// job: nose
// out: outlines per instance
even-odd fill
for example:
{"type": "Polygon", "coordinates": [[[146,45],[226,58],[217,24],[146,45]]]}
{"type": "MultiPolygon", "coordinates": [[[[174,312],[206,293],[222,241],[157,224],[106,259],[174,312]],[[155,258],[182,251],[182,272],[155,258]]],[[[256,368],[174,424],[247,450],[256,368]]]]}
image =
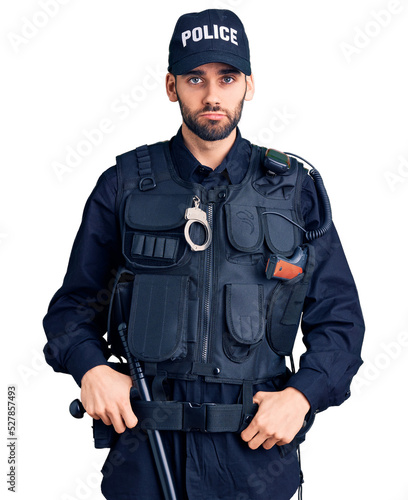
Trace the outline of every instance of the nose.
{"type": "Polygon", "coordinates": [[[213,106],[220,105],[221,100],[220,97],[219,92],[219,88],[216,82],[213,82],[209,81],[206,86],[206,92],[204,96],[203,97],[203,104],[205,105],[209,105],[213,106]]]}

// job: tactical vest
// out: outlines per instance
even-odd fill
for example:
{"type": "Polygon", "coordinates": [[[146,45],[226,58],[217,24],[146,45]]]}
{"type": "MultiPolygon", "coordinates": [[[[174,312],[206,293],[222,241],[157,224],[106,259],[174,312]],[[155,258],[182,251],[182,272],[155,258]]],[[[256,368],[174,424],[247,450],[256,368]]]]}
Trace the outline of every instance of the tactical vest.
{"type": "MultiPolygon", "coordinates": [[[[130,354],[141,362],[145,374],[160,380],[164,378],[190,380],[203,376],[206,382],[249,385],[272,380],[287,373],[284,356],[291,352],[300,320],[304,299],[314,264],[313,247],[304,242],[303,223],[300,204],[302,183],[307,171],[295,158],[290,158],[290,168],[280,175],[268,173],[263,164],[266,149],[253,145],[249,167],[244,179],[239,185],[222,186],[207,190],[203,186],[182,180],[177,174],[171,159],[168,142],[141,147],[117,157],[118,190],[117,209],[119,214],[123,256],[125,264],[118,274],[111,306],[108,339],[117,355],[124,354],[116,333],[118,323],[126,322],[130,354]],[[291,279],[268,278],[265,271],[268,259],[276,255],[291,257],[299,247],[307,251],[307,261],[302,272],[291,279]],[[204,213],[212,235],[211,244],[204,250],[196,250],[187,242],[185,234],[186,210],[196,206],[204,213]]],[[[201,223],[193,223],[187,232],[196,248],[202,246],[208,236],[201,223]]]]}

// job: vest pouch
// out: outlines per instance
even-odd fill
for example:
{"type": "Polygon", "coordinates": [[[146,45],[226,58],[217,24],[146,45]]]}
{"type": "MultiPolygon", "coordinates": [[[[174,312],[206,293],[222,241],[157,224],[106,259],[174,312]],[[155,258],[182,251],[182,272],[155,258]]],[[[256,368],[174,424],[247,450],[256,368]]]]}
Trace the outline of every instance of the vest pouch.
{"type": "Polygon", "coordinates": [[[294,251],[303,241],[303,232],[287,219],[296,220],[295,213],[291,210],[285,209],[273,210],[266,208],[261,209],[262,222],[266,243],[270,251],[286,256],[290,256],[294,251]]]}
{"type": "Polygon", "coordinates": [[[233,249],[227,251],[227,259],[231,262],[246,265],[256,264],[270,252],[279,253],[286,256],[292,254],[296,247],[300,245],[303,237],[300,230],[285,218],[293,219],[294,215],[291,210],[277,209],[271,210],[270,208],[228,204],[225,206],[228,240],[233,249]]]}
{"type": "Polygon", "coordinates": [[[315,264],[314,247],[307,244],[308,252],[308,259],[303,273],[288,281],[280,281],[274,291],[269,304],[267,318],[267,340],[269,345],[273,351],[282,356],[289,356],[292,352],[293,347],[298,329],[305,299],[307,293],[310,280],[315,264]]]}
{"type": "Polygon", "coordinates": [[[184,358],[187,352],[187,324],[189,280],[188,276],[140,274],[135,276],[133,285],[132,300],[128,331],[128,342],[130,351],[137,359],[148,362],[159,362],[171,359],[172,360],[184,358]]]}
{"type": "Polygon", "coordinates": [[[264,294],[263,285],[251,284],[226,284],[226,318],[227,330],[224,334],[223,339],[223,348],[227,357],[233,361],[239,363],[246,361],[252,355],[263,340],[265,331],[264,312],[264,294]]]}
{"type": "Polygon", "coordinates": [[[191,194],[185,195],[170,195],[143,193],[135,191],[127,198],[124,212],[123,253],[128,263],[139,269],[157,269],[174,267],[184,262],[189,255],[187,242],[184,237],[184,228],[186,221],[184,217],[185,210],[193,205],[191,194]]]}

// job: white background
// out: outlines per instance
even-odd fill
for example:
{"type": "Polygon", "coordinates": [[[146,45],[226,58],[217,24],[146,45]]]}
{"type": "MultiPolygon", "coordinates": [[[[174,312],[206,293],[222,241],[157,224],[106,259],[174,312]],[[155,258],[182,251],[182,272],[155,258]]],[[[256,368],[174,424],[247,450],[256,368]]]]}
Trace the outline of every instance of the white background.
{"type": "Polygon", "coordinates": [[[408,6],[405,1],[368,0],[333,2],[318,0],[252,2],[248,0],[164,1],[99,0],[54,2],[53,12],[38,0],[6,1],[1,3],[1,174],[0,195],[1,321],[2,398],[1,497],[14,498],[6,489],[6,410],[7,384],[18,386],[18,498],[50,500],[99,499],[99,471],[107,451],[93,449],[89,417],[77,422],[68,415],[68,403],[80,394],[72,377],[55,373],[43,362],[42,349],[46,340],[40,324],[52,295],[61,284],[85,201],[101,173],[115,163],[115,156],[142,144],[170,138],[180,125],[178,105],[168,102],[163,86],[168,45],[177,18],[183,13],[215,7],[231,8],[243,19],[250,42],[256,86],[255,100],[245,104],[241,133],[258,144],[296,153],[308,159],[320,170],[330,195],[335,221],[359,289],[367,327],[363,356],[365,363],[353,383],[351,399],[340,408],[332,408],[318,416],[303,448],[304,500],[372,499],[407,500],[408,492],[406,468],[408,347],[407,332],[407,237],[406,220],[408,192],[407,97],[408,6]],[[58,177],[52,165],[65,164],[69,148],[80,148],[86,132],[99,127],[102,120],[110,120],[110,132],[101,134],[100,140],[77,159],[76,166],[58,177]],[[137,99],[119,109],[118,102],[131,91],[137,99]]]}

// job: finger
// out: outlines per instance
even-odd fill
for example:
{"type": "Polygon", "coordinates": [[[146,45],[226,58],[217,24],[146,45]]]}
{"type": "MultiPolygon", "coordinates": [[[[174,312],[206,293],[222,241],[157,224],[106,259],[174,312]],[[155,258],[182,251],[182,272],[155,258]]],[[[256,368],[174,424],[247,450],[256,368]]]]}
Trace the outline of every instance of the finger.
{"type": "Polygon", "coordinates": [[[110,420],[112,423],[116,432],[120,434],[124,432],[126,429],[126,427],[121,415],[118,409],[117,411],[109,415],[110,420]]]}
{"type": "Polygon", "coordinates": [[[264,442],[266,438],[266,436],[262,434],[258,433],[248,443],[249,448],[253,449],[254,450],[260,447],[264,442]]]}
{"type": "Polygon", "coordinates": [[[94,414],[99,418],[91,417],[94,418],[96,420],[102,420],[102,422],[106,425],[112,425],[113,422],[112,421],[110,417],[105,413],[101,413],[98,415],[99,414],[94,414]]]}
{"type": "Polygon", "coordinates": [[[248,442],[258,433],[258,429],[254,423],[253,425],[253,420],[248,426],[248,427],[241,432],[241,437],[244,441],[248,442]]]}
{"type": "Polygon", "coordinates": [[[267,438],[269,439],[265,440],[263,444],[262,443],[263,448],[267,450],[271,449],[274,445],[278,443],[278,441],[276,439],[272,438],[267,438]]]}
{"type": "Polygon", "coordinates": [[[124,410],[122,413],[122,417],[125,423],[126,427],[130,428],[134,428],[137,424],[138,420],[132,409],[130,405],[128,405],[124,410]]]}
{"type": "Polygon", "coordinates": [[[91,407],[85,406],[84,402],[83,404],[84,408],[86,412],[89,416],[95,420],[98,420],[102,419],[102,420],[106,425],[110,425],[111,424],[110,420],[106,417],[104,418],[103,414],[96,411],[94,407],[91,407]]]}
{"type": "Polygon", "coordinates": [[[95,411],[87,411],[88,414],[95,420],[102,420],[105,425],[112,425],[112,423],[109,417],[109,416],[102,412],[98,413],[95,411]]]}

